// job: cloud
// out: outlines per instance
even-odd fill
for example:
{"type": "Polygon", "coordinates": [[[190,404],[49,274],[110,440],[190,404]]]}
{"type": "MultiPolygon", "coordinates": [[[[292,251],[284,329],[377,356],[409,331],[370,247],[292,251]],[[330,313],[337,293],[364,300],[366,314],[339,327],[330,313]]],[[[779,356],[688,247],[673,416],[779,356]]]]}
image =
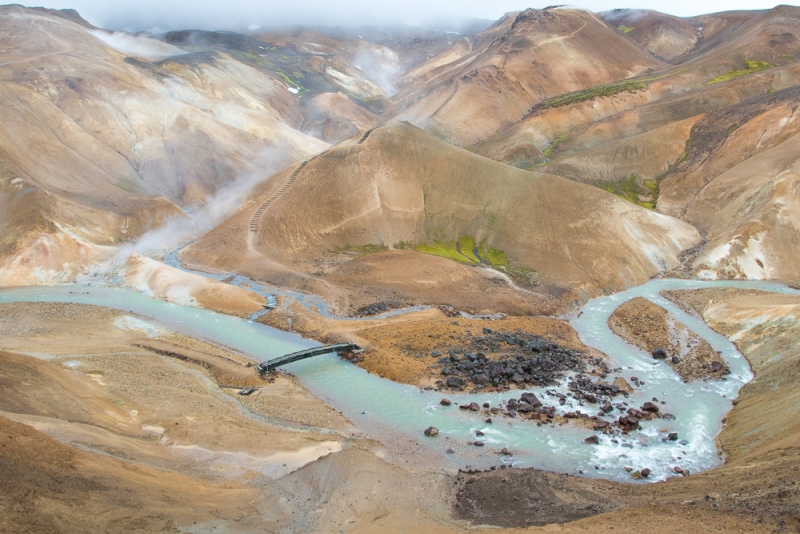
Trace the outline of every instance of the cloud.
{"type": "MultiPolygon", "coordinates": [[[[297,0],[290,2],[279,0],[236,0],[223,2],[219,0],[118,0],[111,2],[104,0],[44,0],[45,7],[61,9],[75,8],[90,22],[100,27],[118,30],[138,31],[156,28],[171,30],[182,29],[230,29],[244,31],[251,26],[259,26],[263,29],[289,25],[318,25],[322,26],[412,24],[426,26],[474,18],[497,20],[506,12],[523,10],[529,7],[540,9],[555,3],[551,1],[509,0],[405,0],[401,2],[377,2],[373,0],[297,0]]],[[[689,16],[727,10],[773,8],[778,2],[766,0],[705,0],[701,2],[678,0],[667,5],[653,0],[580,0],[571,4],[577,7],[598,12],[617,8],[652,9],[680,16],[689,16]]]]}

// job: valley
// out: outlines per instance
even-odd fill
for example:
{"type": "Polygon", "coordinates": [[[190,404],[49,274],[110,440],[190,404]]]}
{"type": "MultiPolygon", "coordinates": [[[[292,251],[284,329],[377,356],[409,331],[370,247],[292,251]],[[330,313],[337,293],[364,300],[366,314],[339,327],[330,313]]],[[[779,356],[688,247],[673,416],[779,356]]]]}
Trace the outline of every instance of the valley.
{"type": "Polygon", "coordinates": [[[791,532],[800,528],[796,426],[799,220],[796,158],[800,8],[789,6],[681,17],[647,10],[619,9],[598,13],[572,7],[527,8],[492,21],[475,19],[443,26],[330,27],[104,30],[75,11],[0,5],[0,428],[0,532],[346,532],[400,531],[455,532],[493,527],[505,531],[640,532],[644,523],[665,532],[791,532]],[[356,351],[316,356],[261,374],[257,364],[297,351],[334,343],[355,344],[356,351]]]}

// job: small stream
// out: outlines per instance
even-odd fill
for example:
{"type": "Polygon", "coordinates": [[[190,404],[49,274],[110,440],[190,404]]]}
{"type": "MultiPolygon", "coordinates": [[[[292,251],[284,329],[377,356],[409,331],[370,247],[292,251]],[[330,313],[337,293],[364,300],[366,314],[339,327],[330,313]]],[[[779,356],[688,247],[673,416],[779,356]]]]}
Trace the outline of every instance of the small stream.
{"type": "MultiPolygon", "coordinates": [[[[502,393],[446,395],[454,405],[446,408],[438,404],[443,394],[378,378],[332,354],[290,364],[286,368],[311,392],[354,422],[364,433],[386,444],[390,458],[397,463],[414,462],[452,469],[469,465],[478,468],[504,463],[618,480],[631,480],[626,468],[651,468],[650,481],[666,479],[676,465],[695,473],[721,465],[714,439],[721,429],[721,421],[741,387],[753,377],[747,362],[728,339],[712,331],[702,320],[686,313],[658,295],[663,289],[690,289],[725,286],[789,293],[799,292],[771,282],[712,282],[660,279],[617,294],[589,301],[572,324],[585,344],[609,354],[611,367],[622,367],[622,377],[636,376],[645,383],[626,400],[634,408],[655,397],[664,403],[661,410],[676,415],[676,421],[657,420],[642,422],[642,430],[626,436],[600,436],[600,445],[586,445],[581,441],[594,432],[570,426],[538,425],[529,421],[496,417],[491,424],[483,422],[484,416],[459,409],[456,404],[474,402],[496,405],[513,397],[518,398],[521,390],[502,393]],[[732,371],[726,380],[684,384],[665,363],[659,363],[613,334],[607,326],[607,318],[621,303],[640,295],[663,307],[721,352],[732,371]],[[466,442],[475,440],[475,430],[484,432],[485,447],[468,446],[466,442]],[[440,429],[438,438],[426,438],[421,432],[430,425],[440,429]],[[668,432],[678,432],[680,441],[662,441],[668,432]],[[513,450],[511,457],[496,454],[502,446],[513,450]]],[[[185,307],[147,297],[131,289],[101,285],[69,285],[0,289],[0,302],[70,302],[105,306],[146,316],[182,333],[229,346],[260,361],[317,345],[314,341],[246,320],[198,308],[185,307]]],[[[563,407],[546,389],[566,392],[566,380],[557,388],[530,388],[547,405],[555,405],[559,414],[583,408],[570,398],[563,407]]],[[[253,289],[258,286],[242,277],[253,289]]]]}

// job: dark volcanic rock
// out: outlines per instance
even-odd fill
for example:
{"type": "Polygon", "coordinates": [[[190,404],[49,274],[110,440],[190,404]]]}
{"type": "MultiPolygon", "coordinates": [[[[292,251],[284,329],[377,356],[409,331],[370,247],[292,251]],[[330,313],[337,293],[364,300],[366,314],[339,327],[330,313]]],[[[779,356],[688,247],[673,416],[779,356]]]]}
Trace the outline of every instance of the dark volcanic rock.
{"type": "Polygon", "coordinates": [[[457,388],[462,386],[463,385],[463,381],[461,378],[457,377],[449,377],[446,381],[446,385],[451,388],[457,388]]]}
{"type": "Polygon", "coordinates": [[[430,426],[424,432],[425,435],[429,437],[435,437],[438,435],[439,431],[436,427],[430,426]]]}
{"type": "Polygon", "coordinates": [[[641,410],[646,412],[655,413],[659,412],[659,407],[653,403],[651,402],[645,402],[642,406],[641,410]]]}
{"type": "Polygon", "coordinates": [[[599,443],[599,439],[597,435],[592,435],[583,440],[584,444],[596,445],[599,443]]]}
{"type": "Polygon", "coordinates": [[[534,393],[526,392],[521,395],[521,401],[526,403],[530,405],[535,408],[542,406],[542,404],[539,400],[534,393]]]}
{"type": "Polygon", "coordinates": [[[451,405],[451,401],[448,399],[445,398],[441,400],[440,403],[443,406],[449,406],[451,405]]]}
{"type": "Polygon", "coordinates": [[[667,353],[665,349],[660,347],[655,349],[652,353],[653,358],[658,359],[666,359],[667,357],[667,353]]]}

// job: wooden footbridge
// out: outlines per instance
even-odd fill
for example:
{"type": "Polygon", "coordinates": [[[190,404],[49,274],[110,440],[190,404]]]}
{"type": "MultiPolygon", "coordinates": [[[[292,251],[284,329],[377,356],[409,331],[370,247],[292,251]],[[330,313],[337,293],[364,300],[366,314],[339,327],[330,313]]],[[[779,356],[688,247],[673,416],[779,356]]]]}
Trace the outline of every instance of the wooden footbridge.
{"type": "Polygon", "coordinates": [[[308,349],[292,353],[270,360],[261,363],[256,366],[256,370],[262,375],[279,367],[286,364],[320,355],[337,352],[357,351],[361,349],[355,343],[347,342],[308,349]]]}

